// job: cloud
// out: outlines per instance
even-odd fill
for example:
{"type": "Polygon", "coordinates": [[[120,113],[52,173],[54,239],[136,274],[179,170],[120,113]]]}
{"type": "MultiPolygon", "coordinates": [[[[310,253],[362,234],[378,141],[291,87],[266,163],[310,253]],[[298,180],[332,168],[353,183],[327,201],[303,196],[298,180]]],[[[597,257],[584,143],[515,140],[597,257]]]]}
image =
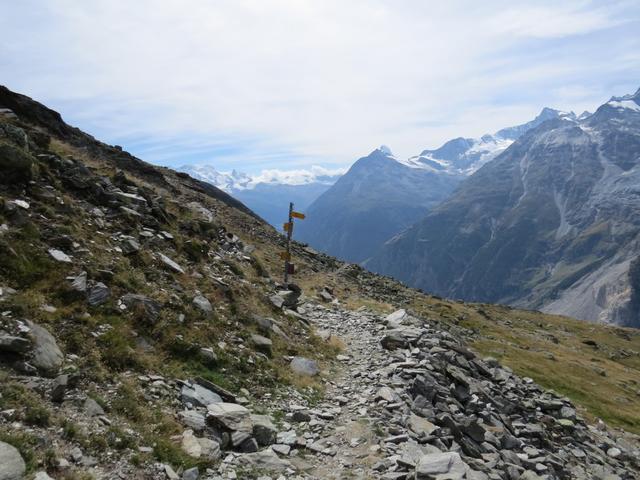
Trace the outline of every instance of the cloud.
{"type": "Polygon", "coordinates": [[[260,171],[264,168],[345,165],[382,143],[389,144],[399,157],[407,157],[457,135],[474,136],[528,120],[546,105],[567,108],[591,108],[611,95],[638,88],[631,83],[640,76],[636,52],[640,50],[640,8],[633,2],[538,1],[516,2],[502,0],[441,2],[374,0],[162,0],[91,0],[25,0],[5,3],[0,19],[2,82],[59,109],[68,120],[104,140],[117,143],[148,160],[170,165],[210,161],[220,168],[260,171]],[[565,105],[566,99],[578,101],[578,106],[565,105]]]}

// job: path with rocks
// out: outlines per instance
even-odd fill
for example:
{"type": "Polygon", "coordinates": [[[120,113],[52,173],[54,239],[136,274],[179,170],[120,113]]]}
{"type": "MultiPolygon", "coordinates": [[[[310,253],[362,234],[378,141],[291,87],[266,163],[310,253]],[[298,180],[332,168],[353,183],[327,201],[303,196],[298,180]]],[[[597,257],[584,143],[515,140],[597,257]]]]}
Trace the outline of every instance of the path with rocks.
{"type": "Polygon", "coordinates": [[[402,310],[385,317],[366,311],[351,312],[334,305],[328,308],[307,303],[302,310],[321,336],[336,335],[347,345],[338,359],[342,365],[326,376],[326,395],[319,403],[306,409],[295,398],[288,406],[286,432],[279,432],[276,445],[270,447],[295,467],[297,473],[277,478],[358,479],[525,479],[586,478],[617,479],[638,478],[638,445],[606,429],[604,425],[590,426],[578,417],[569,400],[546,391],[527,378],[521,379],[492,359],[481,359],[447,332],[433,328],[424,320],[413,317],[402,310]]]}

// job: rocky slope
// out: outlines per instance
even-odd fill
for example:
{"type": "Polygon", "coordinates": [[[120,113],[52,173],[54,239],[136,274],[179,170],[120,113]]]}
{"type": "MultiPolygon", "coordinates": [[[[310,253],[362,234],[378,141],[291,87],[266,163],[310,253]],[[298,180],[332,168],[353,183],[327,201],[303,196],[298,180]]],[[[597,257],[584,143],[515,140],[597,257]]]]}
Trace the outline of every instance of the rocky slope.
{"type": "Polygon", "coordinates": [[[404,160],[396,159],[387,147],[383,147],[358,160],[340,180],[310,205],[308,209],[308,219],[299,230],[300,238],[322,251],[352,262],[362,262],[378,251],[386,241],[418,221],[432,208],[450,196],[457,186],[466,178],[503,151],[525,132],[552,118],[576,118],[574,114],[546,108],[533,120],[518,126],[503,129],[492,135],[488,134],[478,139],[460,137],[449,141],[436,150],[424,150],[420,155],[404,160]]]}
{"type": "Polygon", "coordinates": [[[428,214],[426,218],[388,243],[380,253],[367,264],[369,268],[388,274],[431,292],[450,297],[525,306],[584,319],[624,325],[640,326],[634,269],[640,223],[635,213],[638,207],[637,188],[640,163],[640,94],[613,99],[600,107],[594,114],[580,119],[559,119],[548,121],[525,134],[502,154],[467,180],[452,197],[428,214]]]}
{"type": "MultiPolygon", "coordinates": [[[[210,185],[164,168],[154,167],[66,125],[58,114],[31,100],[0,87],[0,427],[0,479],[109,479],[360,478],[636,478],[638,447],[636,435],[587,422],[570,400],[548,391],[500,366],[495,359],[482,359],[464,345],[484,338],[484,334],[460,324],[481,315],[495,323],[533,316],[536,321],[552,321],[541,315],[492,310],[488,307],[443,302],[296,244],[293,249],[300,287],[277,285],[282,237],[240,203],[210,185]],[[391,305],[415,305],[415,314],[398,311],[391,305]]],[[[597,330],[599,351],[584,354],[594,359],[622,340],[627,350],[640,350],[640,341],[631,330],[597,330]]],[[[637,351],[624,358],[601,358],[612,380],[611,391],[625,395],[616,368],[638,373],[637,351]]],[[[625,425],[632,431],[638,418],[632,412],[625,425]]],[[[572,324],[556,318],[566,330],[572,324]]]]}

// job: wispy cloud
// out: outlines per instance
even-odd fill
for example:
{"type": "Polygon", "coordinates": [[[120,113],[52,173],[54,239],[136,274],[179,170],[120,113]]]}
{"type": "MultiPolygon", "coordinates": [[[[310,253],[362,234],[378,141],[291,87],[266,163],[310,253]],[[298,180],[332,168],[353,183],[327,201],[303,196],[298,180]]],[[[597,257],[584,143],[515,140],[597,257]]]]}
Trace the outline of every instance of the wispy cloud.
{"type": "Polygon", "coordinates": [[[475,136],[530,119],[544,105],[577,110],[593,107],[610,95],[635,90],[640,76],[640,6],[635,2],[542,1],[516,2],[503,0],[438,2],[377,0],[162,0],[91,0],[24,0],[4,3],[0,23],[0,64],[3,68],[1,83],[33,96],[61,111],[65,118],[101,138],[119,144],[150,161],[172,165],[210,161],[220,168],[260,171],[264,168],[344,165],[382,143],[391,145],[399,157],[407,157],[456,135],[475,136]]]}

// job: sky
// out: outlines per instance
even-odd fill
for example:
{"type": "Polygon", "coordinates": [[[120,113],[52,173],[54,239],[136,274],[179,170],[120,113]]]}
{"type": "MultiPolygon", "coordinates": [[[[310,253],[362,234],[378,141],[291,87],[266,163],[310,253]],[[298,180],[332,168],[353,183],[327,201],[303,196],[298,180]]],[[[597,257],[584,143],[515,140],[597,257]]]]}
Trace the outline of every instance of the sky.
{"type": "Polygon", "coordinates": [[[342,168],[384,143],[400,158],[406,158],[460,136],[474,137],[532,119],[544,106],[568,110],[592,110],[612,96],[635,92],[640,86],[640,1],[549,1],[301,0],[0,0],[0,84],[32,97],[60,112],[65,120],[108,143],[117,144],[145,160],[162,165],[210,164],[220,170],[237,170],[250,173],[268,169],[342,168]]]}

